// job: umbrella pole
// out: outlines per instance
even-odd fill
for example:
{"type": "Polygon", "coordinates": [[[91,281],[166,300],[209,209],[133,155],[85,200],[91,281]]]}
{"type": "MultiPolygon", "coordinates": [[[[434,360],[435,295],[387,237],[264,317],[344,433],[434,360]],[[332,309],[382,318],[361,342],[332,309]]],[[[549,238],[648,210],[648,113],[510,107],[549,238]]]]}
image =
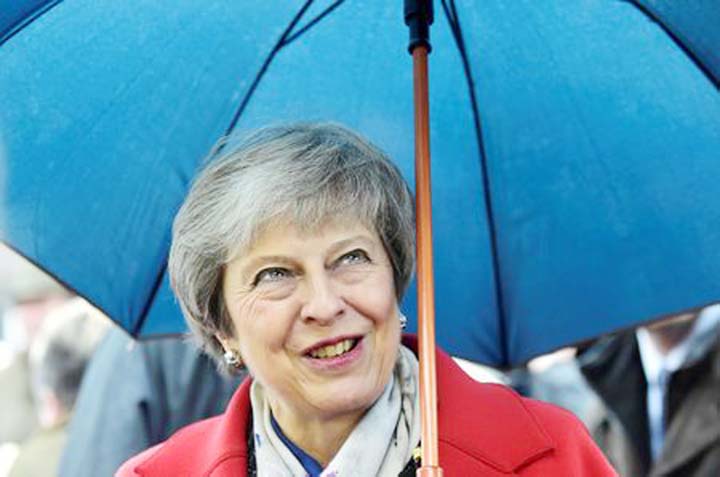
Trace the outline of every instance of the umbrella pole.
{"type": "Polygon", "coordinates": [[[420,378],[421,436],[421,465],[416,473],[417,477],[443,477],[443,472],[439,464],[438,449],[437,396],[436,385],[434,287],[432,249],[431,183],[430,176],[428,59],[431,47],[429,41],[429,26],[433,21],[432,0],[405,0],[404,6],[405,20],[410,29],[409,51],[413,56],[414,85],[416,213],[418,292],[418,322],[420,378]]]}
{"type": "Polygon", "coordinates": [[[427,62],[427,47],[419,46],[413,50],[415,114],[415,157],[417,249],[419,346],[420,364],[420,378],[422,465],[417,471],[417,477],[442,477],[443,473],[439,464],[437,440],[438,434],[435,347],[434,285],[432,250],[432,231],[430,169],[428,85],[427,62]]]}

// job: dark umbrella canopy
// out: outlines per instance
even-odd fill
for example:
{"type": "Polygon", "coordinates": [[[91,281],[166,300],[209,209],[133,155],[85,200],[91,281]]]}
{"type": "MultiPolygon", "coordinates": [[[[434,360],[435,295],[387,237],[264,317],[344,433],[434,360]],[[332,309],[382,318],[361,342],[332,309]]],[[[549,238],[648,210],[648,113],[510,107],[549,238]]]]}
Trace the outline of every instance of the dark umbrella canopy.
{"type": "MultiPolygon", "coordinates": [[[[707,38],[720,38],[720,10],[710,2],[689,2],[703,13],[690,17],[667,2],[547,1],[486,1],[437,3],[430,68],[431,122],[438,342],[456,355],[495,365],[517,363],[553,348],[719,299],[720,200],[715,185],[720,174],[720,98],[717,87],[717,49],[708,48],[707,38]]],[[[0,135],[6,155],[5,241],[91,300],[136,337],[172,333],[186,329],[168,287],[165,269],[172,218],[205,154],[220,135],[282,121],[335,120],[355,128],[389,152],[410,180],[413,160],[412,81],[401,2],[239,2],[210,1],[106,2],[61,2],[18,30],[0,46],[0,135]]],[[[413,291],[403,305],[411,319],[416,313],[413,291]]]]}

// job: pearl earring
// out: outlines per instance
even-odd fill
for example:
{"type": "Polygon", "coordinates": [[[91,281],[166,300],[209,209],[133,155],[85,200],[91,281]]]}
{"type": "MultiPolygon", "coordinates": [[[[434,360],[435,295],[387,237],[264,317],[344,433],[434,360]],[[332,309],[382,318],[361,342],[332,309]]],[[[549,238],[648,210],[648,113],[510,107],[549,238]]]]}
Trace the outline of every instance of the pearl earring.
{"type": "Polygon", "coordinates": [[[404,314],[400,313],[399,312],[399,317],[401,328],[401,329],[405,329],[407,326],[407,318],[404,314]]]}
{"type": "Polygon", "coordinates": [[[224,354],[224,358],[225,362],[229,367],[236,368],[241,368],[243,363],[239,355],[236,351],[228,350],[224,354]]]}

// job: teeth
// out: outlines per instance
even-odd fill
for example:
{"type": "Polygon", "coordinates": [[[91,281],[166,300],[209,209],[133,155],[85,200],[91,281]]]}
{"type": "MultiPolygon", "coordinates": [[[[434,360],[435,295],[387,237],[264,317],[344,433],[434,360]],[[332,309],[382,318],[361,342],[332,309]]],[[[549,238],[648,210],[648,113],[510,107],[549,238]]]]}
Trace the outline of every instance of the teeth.
{"type": "Polygon", "coordinates": [[[347,339],[338,343],[313,350],[310,354],[313,358],[321,359],[326,358],[332,358],[343,354],[349,350],[355,344],[355,340],[351,339],[347,339]]]}

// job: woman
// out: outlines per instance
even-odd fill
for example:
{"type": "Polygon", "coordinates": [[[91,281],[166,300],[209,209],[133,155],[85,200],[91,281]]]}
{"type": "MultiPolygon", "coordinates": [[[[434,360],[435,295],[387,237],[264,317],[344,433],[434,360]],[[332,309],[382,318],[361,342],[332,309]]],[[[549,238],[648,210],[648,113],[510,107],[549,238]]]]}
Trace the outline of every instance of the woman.
{"type": "MultiPolygon", "coordinates": [[[[117,475],[124,476],[335,476],[414,476],[420,435],[417,346],[414,336],[400,337],[405,319],[397,307],[414,269],[413,207],[410,193],[398,170],[382,152],[354,133],[336,125],[306,124],[263,129],[236,146],[225,145],[222,155],[200,174],[175,220],[169,266],[172,285],[193,332],[204,349],[232,371],[246,366],[252,377],[241,385],[223,415],[189,426],[165,442],[126,462],[117,475]]],[[[504,387],[474,383],[442,351],[438,352],[440,457],[446,476],[615,476],[578,421],[564,410],[521,398],[504,387]]]]}

